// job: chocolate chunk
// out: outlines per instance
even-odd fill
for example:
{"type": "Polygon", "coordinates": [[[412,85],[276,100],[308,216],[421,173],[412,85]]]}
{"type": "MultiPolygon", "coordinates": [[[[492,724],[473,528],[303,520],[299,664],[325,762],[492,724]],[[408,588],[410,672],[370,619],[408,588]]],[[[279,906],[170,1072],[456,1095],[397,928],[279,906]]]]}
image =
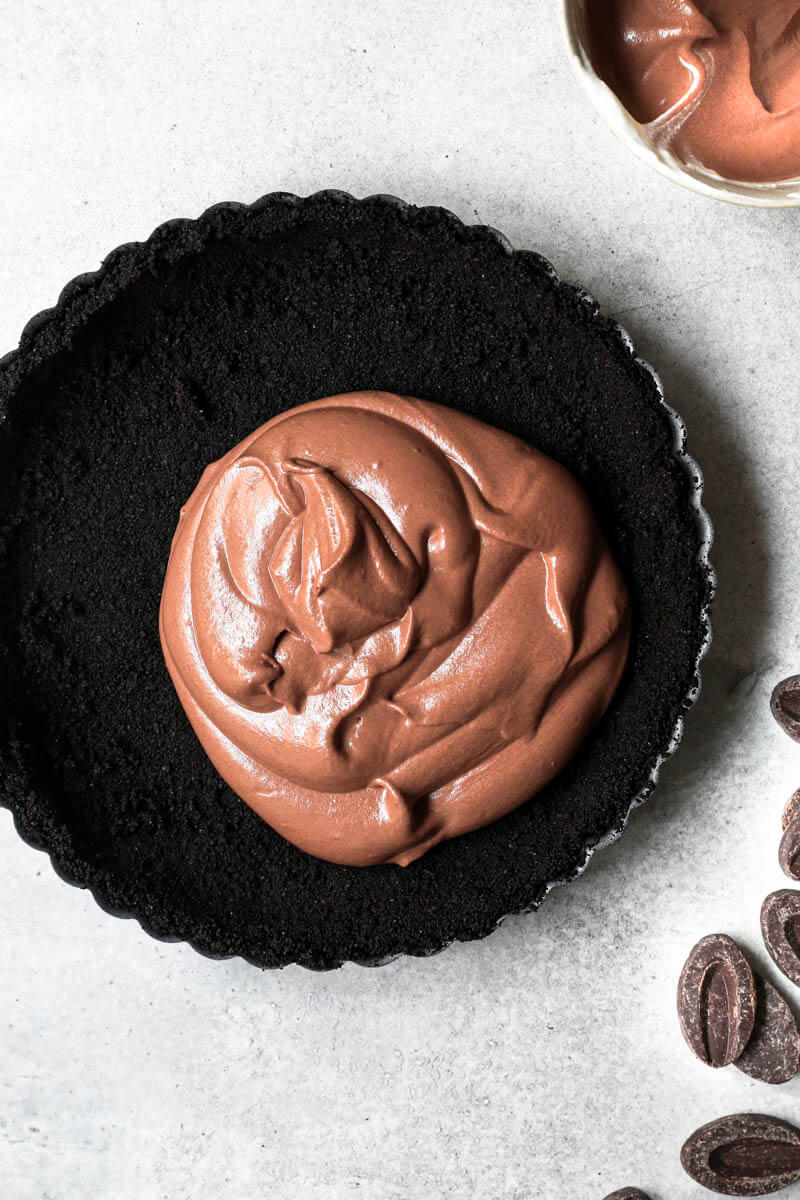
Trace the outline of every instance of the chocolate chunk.
{"type": "Polygon", "coordinates": [[[800,1131],[786,1122],[761,1114],[739,1114],[722,1118],[703,1126],[690,1136],[681,1150],[681,1165],[694,1181],[713,1191],[732,1196],[759,1196],[780,1190],[800,1179],[800,1131]]]}
{"type": "Polygon", "coordinates": [[[605,1197],[604,1200],[649,1200],[648,1196],[637,1188],[623,1188],[612,1193],[605,1197]]]}
{"type": "Polygon", "coordinates": [[[781,972],[800,987],[800,891],[784,889],[770,894],[763,903],[761,911],[761,930],[766,947],[781,972]]]}
{"type": "Polygon", "coordinates": [[[784,831],[795,818],[800,817],[800,788],[792,796],[784,809],[782,816],[782,827],[784,831]]]}
{"type": "Polygon", "coordinates": [[[800,741],[800,674],[786,678],[777,684],[772,693],[770,704],[773,715],[784,731],[796,741],[800,741]]]}
{"type": "Polygon", "coordinates": [[[678,1011],[681,1028],[688,1045],[701,1061],[713,1067],[722,1067],[734,1062],[743,1052],[753,1031],[756,1004],[755,983],[752,970],[737,944],[726,935],[711,935],[700,940],[692,950],[681,972],[678,989],[678,1011]]]}
{"type": "Polygon", "coordinates": [[[800,817],[794,817],[786,827],[779,848],[779,862],[782,870],[791,879],[800,880],[800,817]]]}
{"type": "Polygon", "coordinates": [[[744,1073],[760,1081],[775,1085],[787,1082],[795,1076],[800,1068],[800,1033],[793,1013],[783,996],[767,981],[756,974],[756,1016],[752,1035],[743,1053],[735,1062],[735,1066],[744,1073]]]}

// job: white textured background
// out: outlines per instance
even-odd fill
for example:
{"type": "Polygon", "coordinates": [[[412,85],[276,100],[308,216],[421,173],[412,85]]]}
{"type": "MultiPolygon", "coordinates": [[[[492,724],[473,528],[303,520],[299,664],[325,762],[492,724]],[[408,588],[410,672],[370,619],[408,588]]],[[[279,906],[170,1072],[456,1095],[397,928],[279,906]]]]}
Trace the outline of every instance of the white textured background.
{"type": "Polygon", "coordinates": [[[360,194],[387,191],[499,227],[518,245],[539,249],[622,319],[666,382],[668,398],[688,421],[691,449],[705,471],[719,582],[714,644],[683,747],[620,844],[595,858],[583,880],[553,895],[539,916],[511,920],[484,943],[452,947],[436,959],[316,975],[297,968],[264,975],[240,962],[211,963],[182,946],[160,945],[56,879],[47,860],[18,841],[7,812],[0,812],[0,1185],[1,1200],[148,1200],[286,1198],[596,1200],[623,1184],[639,1184],[657,1200],[687,1200],[700,1194],[677,1165],[681,1141],[699,1123],[737,1109],[800,1115],[800,1082],[773,1090],[730,1069],[715,1074],[690,1058],[676,1026],[673,992],[684,955],[697,936],[720,929],[740,938],[763,964],[757,917],[762,896],[784,883],[776,863],[780,808],[800,780],[800,751],[770,721],[770,684],[800,667],[800,566],[797,481],[800,438],[800,212],[740,211],[683,192],[632,160],[595,119],[573,81],[560,41],[555,0],[226,0],[139,0],[129,3],[88,0],[0,1],[0,354],[13,348],[26,318],[54,302],[63,283],[121,242],[145,237],[161,220],[276,189],[306,193],[332,185],[360,194]]]}

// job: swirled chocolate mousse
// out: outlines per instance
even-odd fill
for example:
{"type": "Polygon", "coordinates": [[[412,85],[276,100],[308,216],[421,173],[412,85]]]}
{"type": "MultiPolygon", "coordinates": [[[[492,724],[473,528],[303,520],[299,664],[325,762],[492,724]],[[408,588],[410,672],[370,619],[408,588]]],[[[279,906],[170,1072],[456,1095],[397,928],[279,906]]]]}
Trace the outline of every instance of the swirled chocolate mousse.
{"type": "Polygon", "coordinates": [[[635,120],[644,126],[655,148],[731,181],[767,184],[800,178],[800,0],[586,0],[586,20],[593,65],[599,76],[617,95],[635,120]]]}
{"type": "Polygon", "coordinates": [[[410,863],[436,843],[486,825],[525,802],[562,768],[609,705],[625,665],[631,630],[627,590],[583,491],[567,470],[518,439],[459,412],[415,399],[379,392],[360,392],[323,399],[279,414],[207,469],[181,514],[166,573],[160,613],[161,641],[167,665],[185,711],[214,766],[242,799],[289,841],[320,858],[343,864],[410,863]]]}

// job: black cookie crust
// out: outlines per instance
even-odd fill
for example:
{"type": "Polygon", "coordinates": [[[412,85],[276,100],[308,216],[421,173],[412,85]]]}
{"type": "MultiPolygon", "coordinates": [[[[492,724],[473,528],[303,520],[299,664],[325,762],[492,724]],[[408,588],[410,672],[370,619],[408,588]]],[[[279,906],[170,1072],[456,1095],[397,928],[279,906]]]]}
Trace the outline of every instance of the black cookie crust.
{"type": "Polygon", "coordinates": [[[170,221],[144,243],[115,250],[97,273],[69,284],[57,306],[26,327],[19,350],[0,363],[0,794],[24,839],[47,850],[63,878],[91,889],[103,908],[136,918],[158,938],[185,939],[212,956],[240,955],[265,968],[296,962],[316,968],[435,952],[452,940],[483,937],[508,913],[538,907],[551,884],[575,876],[596,844],[621,831],[631,807],[648,793],[697,688],[713,579],[704,557],[708,535],[694,465],[675,444],[679,425],[622,331],[579,289],[563,284],[540,256],[512,250],[494,230],[464,226],[443,209],[413,209],[384,197],[356,201],[337,192],[304,199],[272,194],[252,206],[219,205],[195,221],[170,221]],[[187,722],[163,664],[156,625],[161,584],[177,515],[205,466],[278,411],[317,397],[371,387],[417,396],[464,410],[523,438],[563,463],[586,487],[633,592],[635,625],[629,669],[610,711],[574,761],[537,798],[490,827],[439,846],[409,867],[346,868],[318,861],[287,844],[238,800],[213,770],[187,722]]]}

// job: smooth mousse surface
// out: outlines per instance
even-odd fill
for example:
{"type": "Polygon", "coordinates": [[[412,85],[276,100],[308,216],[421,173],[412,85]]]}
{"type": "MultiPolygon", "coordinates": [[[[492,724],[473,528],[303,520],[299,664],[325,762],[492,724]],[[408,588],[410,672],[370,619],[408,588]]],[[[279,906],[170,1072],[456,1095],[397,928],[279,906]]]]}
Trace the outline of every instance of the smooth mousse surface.
{"type": "Polygon", "coordinates": [[[614,90],[636,120],[648,126],[653,142],[687,163],[703,167],[727,179],[744,182],[776,182],[800,177],[800,2],[790,0],[587,0],[586,13],[594,66],[601,78],[614,90]]]}
{"type": "Polygon", "coordinates": [[[452,409],[382,392],[357,392],[312,402],[274,418],[206,469],[182,512],[170,554],[160,611],[161,646],[179,697],[207,754],[237,794],[292,843],[327,860],[359,867],[392,861],[405,866],[440,841],[483,827],[530,798],[562,768],[606,709],[624,669],[631,631],[628,593],[586,498],[566,470],[525,443],[452,409]]]}

